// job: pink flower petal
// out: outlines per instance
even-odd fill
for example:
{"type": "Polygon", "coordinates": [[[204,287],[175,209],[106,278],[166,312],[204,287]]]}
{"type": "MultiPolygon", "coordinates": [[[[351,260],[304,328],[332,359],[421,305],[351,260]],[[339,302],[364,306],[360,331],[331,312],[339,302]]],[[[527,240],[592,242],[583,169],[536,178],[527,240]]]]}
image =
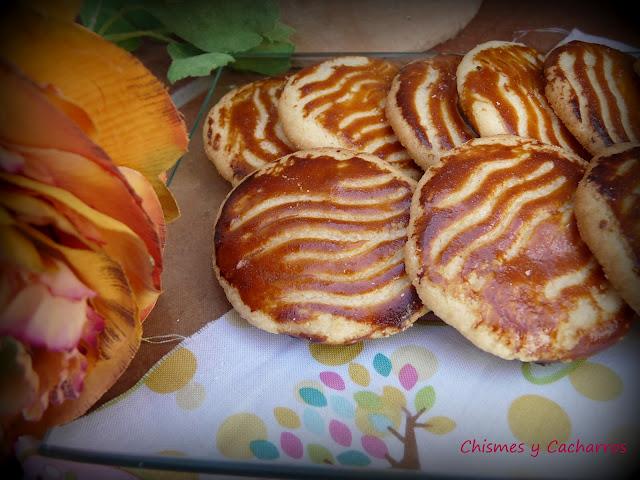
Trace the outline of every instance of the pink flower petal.
{"type": "Polygon", "coordinates": [[[78,343],[82,336],[87,320],[87,300],[72,301],[62,297],[53,296],[47,287],[41,284],[33,284],[25,287],[15,296],[8,306],[0,315],[0,335],[9,335],[33,347],[41,347],[54,351],[72,350],[78,343]]]}
{"type": "Polygon", "coordinates": [[[87,321],[83,330],[82,336],[82,340],[86,342],[95,347],[97,347],[97,338],[100,333],[104,330],[105,324],[105,319],[99,314],[89,305],[87,305],[87,321]]]}
{"type": "Polygon", "coordinates": [[[48,270],[45,273],[38,275],[39,282],[47,286],[54,296],[63,297],[72,300],[80,300],[95,297],[96,293],[88,288],[80,281],[69,267],[64,263],[54,259],[55,267],[48,270]]]}
{"type": "Polygon", "coordinates": [[[33,367],[37,375],[42,379],[37,396],[32,403],[25,407],[22,412],[25,419],[29,421],[38,421],[50,405],[59,405],[66,400],[77,399],[82,391],[88,363],[86,357],[76,349],[69,352],[56,352],[40,350],[33,358],[33,367]]]}

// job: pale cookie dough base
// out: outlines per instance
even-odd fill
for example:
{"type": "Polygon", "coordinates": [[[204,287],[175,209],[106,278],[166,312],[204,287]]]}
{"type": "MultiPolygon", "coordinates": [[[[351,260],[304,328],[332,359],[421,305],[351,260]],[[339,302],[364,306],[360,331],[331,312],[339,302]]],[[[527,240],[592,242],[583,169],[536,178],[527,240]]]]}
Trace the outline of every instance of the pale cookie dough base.
{"type": "MultiPolygon", "coordinates": [[[[621,231],[619,223],[607,200],[599,191],[596,185],[586,181],[589,170],[579,185],[575,198],[575,214],[581,236],[596,258],[601,265],[608,279],[621,296],[633,309],[636,313],[640,315],[640,276],[633,270],[634,256],[629,245],[621,231]]],[[[607,149],[603,154],[608,155],[624,151],[628,148],[630,144],[621,144],[607,149]]]]}

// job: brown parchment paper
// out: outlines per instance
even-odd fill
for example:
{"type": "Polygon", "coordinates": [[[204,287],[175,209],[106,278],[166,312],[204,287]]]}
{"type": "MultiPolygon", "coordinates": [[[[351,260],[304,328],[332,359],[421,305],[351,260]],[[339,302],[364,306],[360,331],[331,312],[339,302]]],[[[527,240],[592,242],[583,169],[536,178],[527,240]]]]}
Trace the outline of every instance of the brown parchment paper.
{"type": "MultiPolygon", "coordinates": [[[[144,338],[173,334],[189,336],[231,308],[214,277],[211,264],[213,224],[220,204],[230,189],[229,184],[221,178],[203,151],[200,126],[192,137],[189,152],[183,159],[170,187],[178,202],[183,216],[169,225],[163,279],[164,293],[144,325],[144,338]]],[[[517,30],[557,27],[569,30],[575,27],[587,33],[604,36],[634,45],[640,45],[640,30],[632,22],[634,17],[630,4],[612,2],[566,1],[523,1],[485,0],[475,18],[454,38],[436,47],[438,51],[464,53],[479,43],[490,40],[512,40],[517,30]]],[[[144,342],[128,369],[113,388],[104,395],[99,405],[122,393],[135,384],[154,363],[179,343],[156,344],[144,342]]],[[[168,59],[164,46],[146,45],[136,54],[161,79],[166,78],[168,59]]],[[[223,76],[207,109],[232,87],[256,79],[256,75],[227,72],[223,76]]],[[[549,33],[530,33],[521,39],[544,53],[559,41],[564,35],[549,33]]],[[[182,108],[188,127],[192,128],[199,108],[204,100],[204,93],[182,108]]],[[[172,90],[187,83],[181,80],[172,90]]],[[[351,50],[348,44],[342,51],[351,50]]],[[[400,30],[396,35],[401,36],[405,33],[400,30]]]]}

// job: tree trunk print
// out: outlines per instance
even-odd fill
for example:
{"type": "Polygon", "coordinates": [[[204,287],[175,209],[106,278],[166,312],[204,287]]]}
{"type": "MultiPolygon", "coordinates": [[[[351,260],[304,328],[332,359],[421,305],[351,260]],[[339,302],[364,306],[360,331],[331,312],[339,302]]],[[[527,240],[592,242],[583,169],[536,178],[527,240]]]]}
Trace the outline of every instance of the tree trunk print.
{"type": "Polygon", "coordinates": [[[392,427],[387,428],[404,446],[404,452],[401,460],[397,461],[388,454],[384,457],[390,463],[391,467],[396,468],[420,470],[420,463],[418,453],[418,448],[414,429],[426,426],[426,424],[418,423],[418,418],[427,410],[421,409],[414,415],[407,409],[403,407],[406,418],[404,436],[392,427]]]}

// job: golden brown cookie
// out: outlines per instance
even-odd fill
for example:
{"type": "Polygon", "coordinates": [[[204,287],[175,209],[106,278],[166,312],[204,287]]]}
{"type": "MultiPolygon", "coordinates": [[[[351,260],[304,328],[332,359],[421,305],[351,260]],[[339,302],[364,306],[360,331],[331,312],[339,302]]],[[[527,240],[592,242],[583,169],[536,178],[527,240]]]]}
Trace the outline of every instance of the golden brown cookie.
{"type": "Polygon", "coordinates": [[[348,56],[331,59],[297,72],[288,79],[279,102],[279,115],[288,138],[299,148],[336,147],[371,153],[395,166],[414,179],[420,178],[422,171],[413,161],[394,133],[385,116],[384,108],[387,95],[392,80],[398,70],[395,65],[387,61],[359,56],[348,56]]]}
{"type": "Polygon", "coordinates": [[[293,151],[292,145],[284,134],[277,112],[277,103],[285,81],[281,78],[266,78],[248,84],[230,91],[211,109],[203,125],[203,142],[206,155],[214,164],[223,178],[235,185],[251,172],[293,151]]]}
{"type": "Polygon", "coordinates": [[[536,139],[548,144],[559,146],[584,158],[586,154],[580,145],[559,120],[545,98],[541,56],[536,50],[519,43],[496,41],[490,41],[477,46],[466,54],[457,69],[457,84],[461,107],[472,125],[481,136],[489,136],[503,134],[511,134],[536,139]]]}
{"type": "Polygon", "coordinates": [[[640,315],[640,144],[621,144],[607,148],[598,156],[592,160],[586,173],[579,185],[575,199],[575,213],[581,235],[603,268],[612,285],[635,311],[640,315]]]}
{"type": "Polygon", "coordinates": [[[459,145],[476,136],[472,129],[468,126],[458,107],[458,96],[456,84],[456,69],[462,57],[458,55],[439,55],[434,58],[413,62],[403,67],[394,79],[387,98],[386,109],[387,117],[395,133],[416,162],[425,169],[430,165],[436,162],[439,155],[459,145]]]}
{"type": "Polygon", "coordinates": [[[634,71],[634,58],[619,51],[603,45],[574,41],[554,49],[547,57],[544,64],[544,70],[546,82],[545,93],[555,112],[571,132],[593,156],[608,146],[620,143],[640,141],[640,77],[634,71]]]}
{"type": "Polygon", "coordinates": [[[573,196],[586,167],[585,161],[559,148],[513,136],[498,136],[472,140],[442,157],[439,164],[429,168],[419,183],[413,198],[406,254],[407,271],[425,305],[446,322],[453,326],[478,347],[502,358],[529,361],[569,360],[587,356],[615,342],[628,330],[632,313],[606,279],[599,265],[580,237],[574,217],[573,196]]]}
{"type": "Polygon", "coordinates": [[[426,312],[405,272],[403,254],[414,182],[375,156],[337,149],[320,149],[296,152],[248,176],[231,191],[221,208],[215,228],[214,269],[229,301],[245,319],[259,328],[275,333],[282,333],[331,344],[351,343],[363,339],[387,336],[404,330],[426,312]]]}

